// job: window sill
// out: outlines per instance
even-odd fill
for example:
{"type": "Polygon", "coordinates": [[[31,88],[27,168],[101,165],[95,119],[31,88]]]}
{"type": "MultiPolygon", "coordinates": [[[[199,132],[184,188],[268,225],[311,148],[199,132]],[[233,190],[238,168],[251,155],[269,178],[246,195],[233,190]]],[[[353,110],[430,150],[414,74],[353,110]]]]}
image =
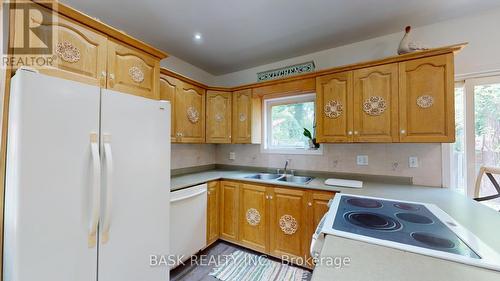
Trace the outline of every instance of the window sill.
{"type": "Polygon", "coordinates": [[[320,148],[316,150],[302,149],[291,149],[293,148],[287,149],[280,149],[276,148],[272,149],[266,148],[265,149],[263,145],[261,145],[261,153],[274,154],[280,154],[301,155],[323,155],[323,146],[320,146],[320,148]]]}

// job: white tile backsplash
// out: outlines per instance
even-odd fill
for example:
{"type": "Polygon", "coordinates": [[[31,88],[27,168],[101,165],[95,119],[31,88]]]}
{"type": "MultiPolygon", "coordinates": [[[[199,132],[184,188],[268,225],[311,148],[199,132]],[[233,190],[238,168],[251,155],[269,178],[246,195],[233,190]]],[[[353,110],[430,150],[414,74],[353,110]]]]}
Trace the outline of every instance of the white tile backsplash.
{"type": "Polygon", "coordinates": [[[283,168],[286,159],[291,159],[290,169],[369,174],[412,177],[415,185],[441,186],[442,182],[441,167],[441,144],[324,144],[324,150],[323,155],[293,155],[261,153],[260,145],[238,144],[225,144],[221,145],[205,144],[172,144],[172,169],[214,164],[221,164],[279,168],[283,168]],[[356,162],[356,155],[367,155],[369,159],[369,166],[358,166],[356,162]],[[418,156],[419,164],[418,168],[409,168],[408,161],[410,156],[418,156]],[[229,160],[229,152],[235,152],[235,160],[229,160]]]}

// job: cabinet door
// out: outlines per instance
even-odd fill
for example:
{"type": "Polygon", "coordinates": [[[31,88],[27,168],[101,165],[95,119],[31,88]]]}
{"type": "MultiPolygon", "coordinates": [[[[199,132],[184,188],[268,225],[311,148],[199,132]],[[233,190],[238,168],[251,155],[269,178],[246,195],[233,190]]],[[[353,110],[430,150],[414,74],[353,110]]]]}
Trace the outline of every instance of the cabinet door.
{"type": "Polygon", "coordinates": [[[220,206],[220,237],[227,240],[237,242],[238,238],[238,216],[239,194],[238,183],[234,182],[226,181],[221,181],[220,190],[221,195],[220,196],[221,203],[220,206]]]}
{"type": "Polygon", "coordinates": [[[233,143],[251,143],[252,123],[252,89],[247,89],[245,90],[237,91],[233,93],[233,108],[232,125],[233,143]]]}
{"type": "Polygon", "coordinates": [[[126,93],[153,99],[159,99],[160,95],[159,90],[159,60],[136,49],[119,43],[109,38],[108,45],[108,73],[107,88],[126,93]]]}
{"type": "Polygon", "coordinates": [[[277,257],[286,256],[300,258],[304,258],[310,245],[310,237],[307,237],[307,232],[308,226],[306,210],[307,203],[306,192],[302,190],[278,188],[270,188],[270,219],[270,254],[277,257]]]}
{"type": "MultiPolygon", "coordinates": [[[[40,25],[37,29],[37,37],[45,41],[52,40],[53,44],[52,48],[53,56],[52,65],[47,65],[39,69],[40,73],[89,84],[102,87],[105,87],[106,63],[106,55],[107,38],[103,35],[77,23],[63,16],[51,12],[41,6],[37,5],[36,9],[41,11],[41,14],[33,13],[31,19],[36,24],[40,25]]],[[[22,44],[24,40],[23,33],[24,23],[19,21],[24,20],[16,16],[14,39],[15,44],[22,44]]],[[[31,54],[36,53],[36,51],[30,51],[31,54]]]]}
{"type": "Polygon", "coordinates": [[[232,113],[231,92],[207,91],[206,112],[206,143],[231,143],[231,117],[232,113]]]}
{"type": "Polygon", "coordinates": [[[171,142],[173,143],[177,142],[175,117],[175,104],[176,88],[180,81],[174,78],[164,75],[160,75],[160,100],[165,100],[170,101],[171,105],[171,142]]]}
{"type": "Polygon", "coordinates": [[[399,68],[400,89],[399,93],[400,105],[400,142],[455,142],[454,107],[454,77],[453,54],[447,54],[438,56],[412,60],[400,63],[399,68]]]}
{"type": "Polygon", "coordinates": [[[352,72],[351,71],[327,75],[316,78],[316,90],[317,94],[316,103],[316,108],[317,138],[318,142],[352,142],[352,104],[353,100],[352,95],[353,91],[352,72]]]}
{"type": "Polygon", "coordinates": [[[180,82],[176,90],[176,95],[175,99],[176,107],[175,111],[176,135],[178,134],[179,143],[205,143],[205,90],[196,86],[184,82],[180,82]]]}
{"type": "MultiPolygon", "coordinates": [[[[310,190],[312,191],[308,191],[308,222],[310,222],[307,232],[307,238],[311,239],[316,229],[324,215],[328,211],[329,207],[328,206],[328,202],[335,196],[335,192],[310,190]]],[[[307,259],[308,264],[309,268],[313,266],[312,259],[307,259]]],[[[306,251],[307,257],[310,257],[310,252],[306,251]]]]}
{"type": "Polygon", "coordinates": [[[218,181],[208,182],[207,201],[207,245],[209,245],[216,241],[219,237],[219,187],[220,183],[218,181]]]}
{"type": "Polygon", "coordinates": [[[398,64],[388,64],[379,66],[355,70],[353,74],[354,78],[354,86],[353,121],[353,128],[354,142],[399,142],[398,125],[398,64]]]}
{"type": "Polygon", "coordinates": [[[266,194],[266,187],[257,185],[246,184],[242,184],[240,188],[239,237],[240,243],[247,247],[260,252],[265,253],[268,247],[267,243],[268,232],[266,214],[267,203],[266,194]]]}

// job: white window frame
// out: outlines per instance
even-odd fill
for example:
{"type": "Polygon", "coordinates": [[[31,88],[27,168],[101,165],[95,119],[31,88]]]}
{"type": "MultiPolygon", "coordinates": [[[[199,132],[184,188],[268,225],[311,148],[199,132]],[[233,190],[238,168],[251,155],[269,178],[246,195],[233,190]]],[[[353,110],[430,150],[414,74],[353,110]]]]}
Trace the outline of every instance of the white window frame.
{"type": "MultiPolygon", "coordinates": [[[[500,75],[496,76],[492,76],[475,78],[467,78],[461,81],[457,81],[456,85],[462,84],[464,88],[464,133],[465,165],[464,169],[465,173],[465,194],[469,197],[474,197],[475,182],[477,177],[475,166],[475,112],[474,87],[478,85],[487,84],[493,84],[500,83],[500,75]]],[[[443,144],[442,148],[443,182],[443,187],[449,187],[454,184],[451,181],[451,159],[452,151],[451,144],[443,144]]]]}
{"type": "Polygon", "coordinates": [[[316,98],[316,93],[310,93],[304,94],[291,96],[263,99],[263,122],[264,126],[263,131],[263,141],[261,147],[261,153],[287,154],[310,155],[323,155],[323,146],[322,144],[318,150],[312,150],[304,148],[276,148],[270,146],[270,135],[272,126],[271,113],[271,109],[273,106],[290,104],[306,102],[315,102],[316,98]]]}

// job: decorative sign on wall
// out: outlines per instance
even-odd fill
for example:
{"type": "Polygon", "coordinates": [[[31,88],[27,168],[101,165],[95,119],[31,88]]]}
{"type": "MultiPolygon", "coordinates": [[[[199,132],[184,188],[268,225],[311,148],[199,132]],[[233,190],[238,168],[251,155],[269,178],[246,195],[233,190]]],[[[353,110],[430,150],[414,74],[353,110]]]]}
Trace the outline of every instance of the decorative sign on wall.
{"type": "Polygon", "coordinates": [[[285,77],[314,71],[315,69],[315,65],[313,61],[309,61],[311,62],[307,62],[281,68],[262,72],[257,73],[257,81],[264,81],[277,79],[285,77]]]}

